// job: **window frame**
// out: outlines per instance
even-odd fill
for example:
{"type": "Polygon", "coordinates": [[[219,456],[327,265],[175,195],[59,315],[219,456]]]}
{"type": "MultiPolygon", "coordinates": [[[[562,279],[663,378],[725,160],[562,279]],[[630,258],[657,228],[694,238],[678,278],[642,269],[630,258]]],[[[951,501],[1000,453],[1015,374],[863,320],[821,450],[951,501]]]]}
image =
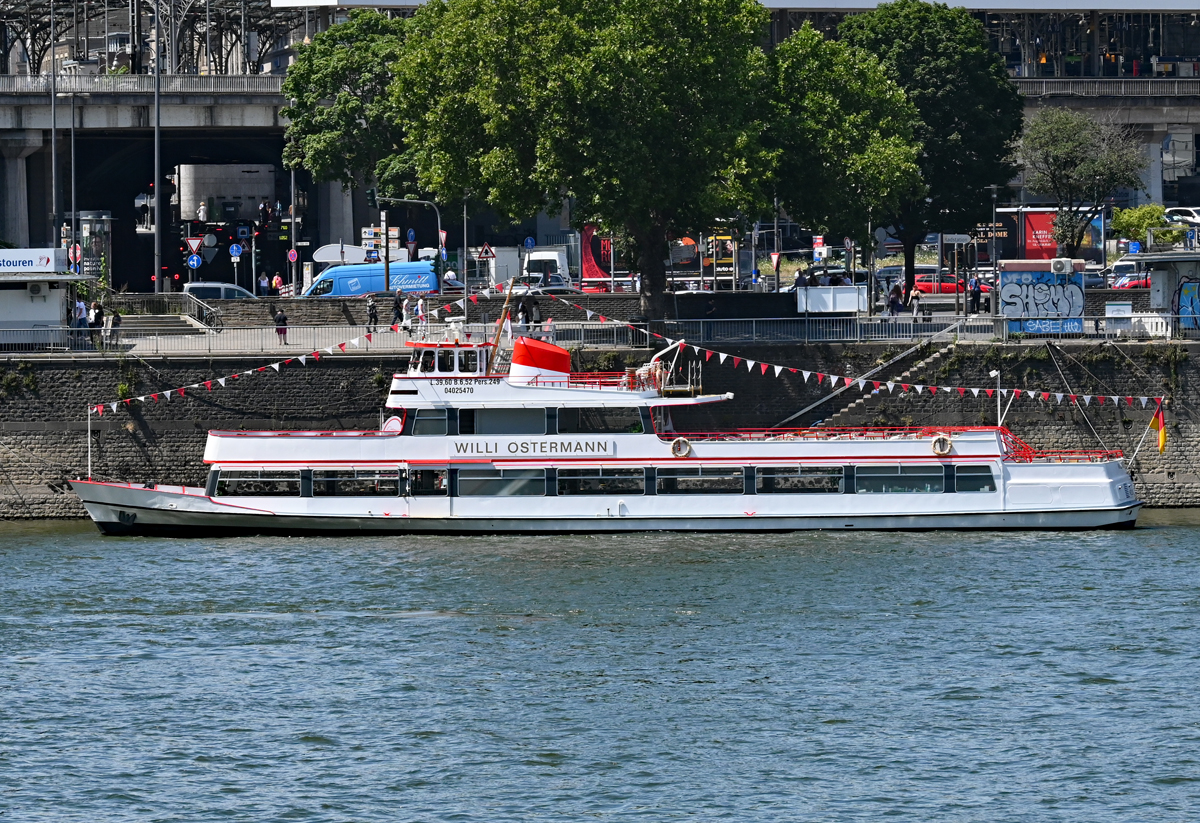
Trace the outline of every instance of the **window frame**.
{"type": "Polygon", "coordinates": [[[608,496],[613,495],[646,496],[646,470],[642,467],[633,468],[623,467],[590,467],[588,468],[561,468],[557,469],[556,491],[557,495],[570,497],[585,496],[608,496]],[[587,491],[576,491],[564,490],[564,482],[568,484],[578,484],[582,481],[596,480],[598,486],[606,481],[636,480],[637,489],[599,488],[587,491]]]}
{"type": "Polygon", "coordinates": [[[222,469],[217,480],[214,497],[303,497],[303,475],[300,469],[290,470],[235,469],[222,469]],[[248,482],[253,480],[295,483],[295,493],[266,492],[244,493],[230,492],[226,484],[239,481],[248,482]],[[263,475],[275,475],[267,478],[263,475]]]}
{"type": "Polygon", "coordinates": [[[397,468],[351,468],[347,469],[314,469],[312,481],[312,497],[346,497],[355,498],[398,497],[404,494],[407,484],[407,471],[397,468]],[[390,480],[396,483],[395,491],[389,492],[358,493],[334,490],[330,494],[317,489],[328,488],[328,484],[335,484],[340,480],[345,481],[376,480],[390,480]],[[323,477],[318,475],[334,473],[350,474],[350,477],[323,477]]]}
{"type": "Polygon", "coordinates": [[[655,485],[657,495],[745,495],[745,469],[741,466],[734,467],[718,466],[671,466],[658,468],[656,472],[655,485]],[[719,488],[715,489],[701,488],[680,490],[678,481],[694,478],[698,480],[706,477],[717,478],[724,477],[729,479],[729,488],[719,488]]]}
{"type": "Polygon", "coordinates": [[[942,464],[890,464],[856,465],[855,470],[855,494],[942,494],[946,492],[945,471],[942,464]],[[899,479],[904,477],[925,477],[934,479],[937,483],[928,483],[936,488],[919,489],[913,488],[902,488],[899,479]],[[892,488],[887,487],[886,481],[879,481],[884,487],[879,489],[864,488],[865,478],[897,478],[892,488]],[[896,469],[893,472],[886,469],[896,469]]]}
{"type": "Polygon", "coordinates": [[[843,465],[800,465],[791,466],[755,466],[755,490],[757,494],[813,494],[817,495],[834,494],[844,494],[846,489],[847,473],[843,465]],[[765,483],[768,478],[774,481],[780,479],[789,479],[802,480],[807,478],[836,477],[836,489],[820,488],[779,488],[776,483],[765,483]],[[796,474],[784,474],[788,471],[794,471],[796,474]]]}
{"type": "Polygon", "coordinates": [[[479,467],[458,469],[456,494],[460,497],[490,497],[497,498],[546,496],[546,472],[545,468],[529,469],[487,469],[479,467]],[[476,490],[476,484],[493,484],[500,489],[500,493],[476,490]]]}

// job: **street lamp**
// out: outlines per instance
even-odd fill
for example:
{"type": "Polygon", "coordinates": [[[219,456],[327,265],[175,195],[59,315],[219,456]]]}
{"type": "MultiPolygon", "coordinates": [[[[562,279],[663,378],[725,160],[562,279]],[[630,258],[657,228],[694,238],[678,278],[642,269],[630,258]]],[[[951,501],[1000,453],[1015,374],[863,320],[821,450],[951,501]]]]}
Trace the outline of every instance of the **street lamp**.
{"type": "MultiPolygon", "coordinates": [[[[75,97],[90,98],[90,93],[73,92],[56,92],[56,98],[63,98],[69,97],[71,101],[70,154],[71,160],[71,209],[72,213],[71,226],[71,236],[68,248],[68,255],[76,244],[78,235],[78,215],[76,195],[76,185],[77,177],[76,173],[75,108],[75,97]]],[[[77,273],[82,273],[81,254],[80,259],[76,259],[77,273]]]]}
{"type": "MultiPolygon", "coordinates": [[[[413,198],[399,198],[377,197],[379,201],[398,203],[402,204],[411,203],[423,204],[433,208],[436,215],[438,231],[438,239],[437,248],[441,249],[441,226],[440,211],[433,201],[422,200],[413,198]]],[[[440,258],[440,252],[435,259],[435,271],[438,267],[437,258],[440,258]]],[[[384,237],[385,244],[389,238],[384,237]]]]}

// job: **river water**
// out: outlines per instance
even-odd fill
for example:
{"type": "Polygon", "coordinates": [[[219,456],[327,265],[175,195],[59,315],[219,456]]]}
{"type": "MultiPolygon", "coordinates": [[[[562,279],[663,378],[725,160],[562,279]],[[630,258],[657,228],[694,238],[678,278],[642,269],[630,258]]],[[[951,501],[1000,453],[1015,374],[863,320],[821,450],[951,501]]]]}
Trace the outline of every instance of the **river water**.
{"type": "Polygon", "coordinates": [[[1137,531],[1081,534],[861,533],[548,538],[103,539],[89,526],[4,524],[0,541],[0,820],[273,821],[785,820],[1066,821],[1194,820],[1200,813],[1200,575],[1200,516],[1151,512],[1137,531]]]}

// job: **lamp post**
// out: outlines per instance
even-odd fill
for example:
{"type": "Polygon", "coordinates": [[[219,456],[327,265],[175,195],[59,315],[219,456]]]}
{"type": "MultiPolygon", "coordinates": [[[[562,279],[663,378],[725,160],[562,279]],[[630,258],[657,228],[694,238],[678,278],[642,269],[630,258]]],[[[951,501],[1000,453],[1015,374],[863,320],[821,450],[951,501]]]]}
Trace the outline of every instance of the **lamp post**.
{"type": "MultiPolygon", "coordinates": [[[[441,226],[440,211],[433,201],[422,200],[413,198],[397,198],[377,197],[379,201],[398,203],[402,204],[411,203],[423,204],[433,208],[437,219],[438,239],[437,248],[441,249],[441,226]]],[[[438,266],[437,259],[440,259],[440,252],[435,259],[435,272],[438,266]]]]}
{"type": "MultiPolygon", "coordinates": [[[[76,168],[75,111],[75,97],[90,98],[90,93],[79,93],[73,92],[57,92],[55,96],[59,98],[69,97],[71,101],[70,154],[71,176],[71,237],[68,245],[69,250],[77,243],[78,233],[78,217],[76,184],[77,180],[76,168]]],[[[77,273],[82,273],[81,259],[76,261],[77,273]]]]}

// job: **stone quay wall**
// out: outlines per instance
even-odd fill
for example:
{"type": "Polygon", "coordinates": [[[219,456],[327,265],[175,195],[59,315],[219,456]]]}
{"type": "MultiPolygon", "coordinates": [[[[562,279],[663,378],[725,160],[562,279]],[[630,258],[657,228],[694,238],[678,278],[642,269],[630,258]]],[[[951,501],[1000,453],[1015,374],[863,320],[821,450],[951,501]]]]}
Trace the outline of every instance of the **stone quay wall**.
{"type": "MultiPolygon", "coordinates": [[[[1200,346],[1174,343],[1104,343],[1065,344],[935,343],[906,354],[907,346],[832,344],[727,347],[731,355],[814,372],[859,377],[892,360],[897,361],[871,379],[941,386],[994,387],[989,371],[999,368],[1004,386],[1086,395],[1166,396],[1169,441],[1166,453],[1159,456],[1152,431],[1131,466],[1141,498],[1156,506],[1200,506],[1200,442],[1196,409],[1200,408],[1200,346]]],[[[93,475],[101,479],[202,484],[206,471],[201,458],[209,429],[339,430],[378,427],[390,375],[405,365],[398,357],[337,355],[260,372],[166,401],[124,404],[91,421],[93,475]]],[[[86,514],[65,483],[86,473],[88,442],[85,408],[88,404],[162,391],[265,365],[260,358],[54,359],[13,357],[0,362],[0,518],[71,518],[86,514]]],[[[863,393],[855,386],[830,399],[830,387],[786,370],[780,375],[700,357],[689,351],[680,363],[698,363],[705,393],[734,393],[732,401],[674,411],[675,429],[696,432],[733,427],[774,427],[809,405],[817,406],[787,425],[994,425],[996,400],[957,393],[863,393]]],[[[1004,423],[1037,449],[1121,449],[1132,455],[1155,407],[1093,402],[1086,408],[1022,398],[1010,406],[1004,423]]],[[[580,370],[614,371],[645,362],[650,352],[643,350],[579,351],[572,354],[580,370]]]]}

